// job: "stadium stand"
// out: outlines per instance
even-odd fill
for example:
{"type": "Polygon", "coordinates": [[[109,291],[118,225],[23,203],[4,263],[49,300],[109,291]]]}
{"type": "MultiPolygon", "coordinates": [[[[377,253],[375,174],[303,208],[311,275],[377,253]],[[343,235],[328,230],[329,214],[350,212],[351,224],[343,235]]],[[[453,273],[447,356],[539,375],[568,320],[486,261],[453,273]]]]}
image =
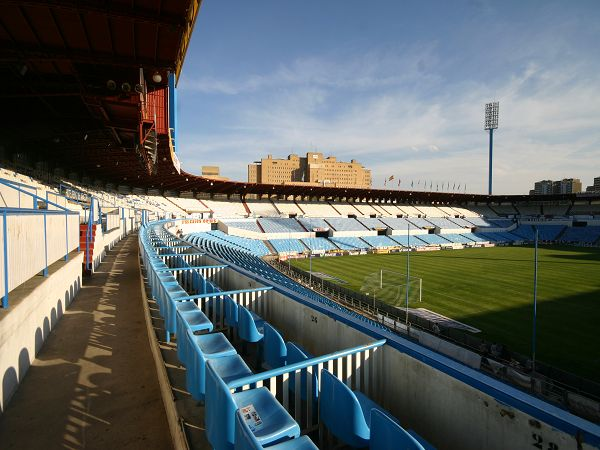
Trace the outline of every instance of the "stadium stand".
{"type": "Polygon", "coordinates": [[[569,215],[574,216],[600,216],[600,204],[589,203],[575,202],[571,207],[568,212],[569,215]]]}
{"type": "Polygon", "coordinates": [[[312,251],[322,251],[337,250],[336,246],[326,238],[301,238],[302,243],[312,251]]]}
{"type": "Polygon", "coordinates": [[[362,224],[355,219],[351,218],[325,218],[325,220],[334,230],[339,231],[365,231],[366,229],[362,224]]]}
{"type": "Polygon", "coordinates": [[[297,202],[298,207],[300,207],[305,217],[319,218],[328,217],[334,217],[339,215],[337,211],[327,202],[297,202]]]}
{"type": "Polygon", "coordinates": [[[301,210],[295,202],[289,201],[273,201],[275,208],[279,211],[281,215],[286,216],[300,216],[304,215],[303,211],[301,210]]]}
{"type": "Polygon", "coordinates": [[[460,214],[451,207],[447,206],[438,206],[437,208],[443,213],[442,217],[448,217],[452,218],[460,214]]]}
{"type": "Polygon", "coordinates": [[[385,203],[387,204],[382,204],[380,207],[386,210],[388,214],[387,215],[386,217],[396,217],[406,215],[403,211],[399,209],[397,205],[392,203],[385,203]]]}
{"type": "Polygon", "coordinates": [[[306,230],[311,231],[315,229],[325,230],[330,228],[329,224],[325,220],[321,218],[317,218],[301,217],[303,218],[298,218],[298,220],[306,230]]]}
{"type": "Polygon", "coordinates": [[[279,254],[298,253],[304,253],[307,249],[300,240],[296,239],[272,239],[268,241],[279,254]]]}
{"type": "Polygon", "coordinates": [[[245,202],[250,210],[252,215],[256,217],[277,217],[280,215],[279,213],[271,201],[267,200],[256,201],[246,200],[245,202]]]}
{"type": "Polygon", "coordinates": [[[587,226],[585,227],[568,227],[564,233],[559,237],[560,242],[569,243],[576,243],[589,244],[596,243],[600,238],[600,226],[587,226]]]}
{"type": "Polygon", "coordinates": [[[227,201],[223,200],[219,200],[203,199],[202,202],[213,212],[215,217],[224,218],[244,218],[248,216],[248,214],[242,203],[239,199],[227,201]]]}
{"type": "Polygon", "coordinates": [[[427,221],[434,225],[434,226],[439,228],[442,229],[447,229],[454,230],[452,229],[462,228],[455,223],[455,222],[450,220],[446,218],[428,217],[427,216],[427,221]]]}
{"type": "Polygon", "coordinates": [[[452,207],[458,211],[464,211],[470,212],[475,215],[471,215],[464,213],[465,217],[480,217],[497,218],[498,214],[492,209],[486,205],[469,205],[468,209],[462,208],[452,207]]]}
{"type": "Polygon", "coordinates": [[[514,208],[518,210],[520,215],[523,216],[531,216],[536,217],[540,215],[541,215],[541,206],[539,205],[529,205],[519,204],[514,208]]]}
{"type": "Polygon", "coordinates": [[[397,208],[400,210],[403,215],[410,217],[419,217],[423,215],[420,210],[410,205],[402,204],[396,204],[397,208]]]}
{"type": "Polygon", "coordinates": [[[414,228],[414,225],[410,223],[407,219],[403,218],[382,218],[379,220],[390,228],[394,230],[404,230],[406,231],[409,227],[414,228]]]}
{"type": "Polygon", "coordinates": [[[218,230],[201,233],[200,235],[208,239],[212,239],[216,241],[220,241],[231,246],[231,247],[244,250],[258,256],[264,256],[269,254],[270,252],[267,246],[262,241],[258,240],[240,237],[229,235],[218,230]]]}
{"type": "Polygon", "coordinates": [[[436,207],[432,206],[418,205],[417,208],[423,214],[427,217],[443,217],[447,215],[443,211],[436,207]]]}
{"type": "Polygon", "coordinates": [[[423,247],[429,245],[418,237],[422,235],[415,236],[417,235],[392,235],[388,237],[402,246],[414,248],[415,247],[423,247]]]}
{"type": "Polygon", "coordinates": [[[353,206],[349,203],[345,202],[331,202],[330,205],[337,211],[340,216],[344,217],[353,216],[357,216],[361,213],[353,206]]]}
{"type": "Polygon", "coordinates": [[[210,210],[198,200],[194,198],[174,197],[167,197],[167,199],[173,203],[179,208],[188,213],[197,213],[210,212],[210,210]]]}
{"type": "Polygon", "coordinates": [[[498,204],[496,205],[490,205],[490,208],[494,210],[499,216],[518,215],[519,213],[514,207],[512,204],[498,204]]]}
{"type": "Polygon", "coordinates": [[[467,238],[472,241],[477,243],[490,242],[488,239],[485,239],[479,236],[474,233],[462,233],[461,235],[467,238]]]}
{"type": "Polygon", "coordinates": [[[229,227],[236,228],[249,231],[256,233],[262,233],[262,231],[255,220],[228,220],[227,219],[220,221],[229,227]]]}
{"type": "Polygon", "coordinates": [[[538,238],[543,241],[556,241],[561,234],[567,227],[564,225],[543,225],[538,227],[538,238]]]}
{"type": "Polygon", "coordinates": [[[359,211],[359,216],[366,217],[377,216],[381,214],[374,206],[368,203],[365,203],[355,202],[351,204],[359,211]]]}
{"type": "Polygon", "coordinates": [[[343,250],[366,250],[372,247],[364,241],[357,237],[336,237],[335,236],[328,239],[335,244],[339,248],[343,250]]]}
{"type": "Polygon", "coordinates": [[[418,238],[423,241],[429,245],[446,245],[450,243],[450,241],[444,238],[444,235],[428,234],[421,234],[423,235],[418,235],[418,238]]]}
{"type": "Polygon", "coordinates": [[[409,217],[407,220],[414,226],[417,228],[434,228],[433,224],[427,220],[423,218],[413,217],[409,217]]]}
{"type": "Polygon", "coordinates": [[[516,228],[510,231],[510,233],[518,237],[522,238],[526,240],[533,241],[535,237],[534,236],[534,232],[533,228],[529,225],[520,225],[516,228]]]}
{"type": "Polygon", "coordinates": [[[362,236],[361,239],[368,243],[371,247],[378,248],[387,248],[398,247],[398,243],[386,236],[362,236]]]}
{"type": "Polygon", "coordinates": [[[466,220],[478,228],[507,228],[514,224],[513,220],[503,219],[493,219],[473,218],[469,218],[464,220],[466,220]]]}
{"type": "Polygon", "coordinates": [[[387,225],[386,225],[378,219],[374,218],[358,217],[357,220],[364,226],[368,229],[372,230],[375,229],[383,229],[387,228],[387,225]]]}
{"type": "Polygon", "coordinates": [[[450,220],[461,228],[473,228],[474,225],[466,219],[457,217],[452,217],[448,220],[450,220]]]}
{"type": "Polygon", "coordinates": [[[302,228],[302,227],[295,219],[291,218],[259,218],[257,220],[260,225],[265,233],[282,233],[303,232],[307,231],[302,228]]]}
{"type": "Polygon", "coordinates": [[[468,244],[472,244],[474,241],[466,236],[461,234],[442,234],[443,238],[453,243],[468,244]]]}
{"type": "Polygon", "coordinates": [[[543,214],[545,215],[562,217],[560,216],[566,216],[570,206],[569,204],[557,204],[553,205],[543,205],[543,214]]]}

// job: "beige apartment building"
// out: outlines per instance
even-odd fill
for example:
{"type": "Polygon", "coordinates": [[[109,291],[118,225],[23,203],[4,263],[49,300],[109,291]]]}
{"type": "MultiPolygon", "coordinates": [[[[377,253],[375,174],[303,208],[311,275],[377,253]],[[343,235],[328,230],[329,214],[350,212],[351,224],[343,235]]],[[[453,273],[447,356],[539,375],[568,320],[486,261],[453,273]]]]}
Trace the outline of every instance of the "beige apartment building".
{"type": "Polygon", "coordinates": [[[248,165],[248,182],[270,184],[287,184],[317,186],[371,188],[371,171],[365,168],[355,160],[348,162],[337,161],[335,157],[324,157],[322,153],[308,152],[304,158],[295,154],[289,155],[287,159],[274,159],[271,155],[248,165]]]}
{"type": "Polygon", "coordinates": [[[202,166],[201,169],[201,173],[203,177],[222,181],[227,181],[230,179],[227,177],[221,176],[220,173],[220,168],[217,166],[202,166]]]}

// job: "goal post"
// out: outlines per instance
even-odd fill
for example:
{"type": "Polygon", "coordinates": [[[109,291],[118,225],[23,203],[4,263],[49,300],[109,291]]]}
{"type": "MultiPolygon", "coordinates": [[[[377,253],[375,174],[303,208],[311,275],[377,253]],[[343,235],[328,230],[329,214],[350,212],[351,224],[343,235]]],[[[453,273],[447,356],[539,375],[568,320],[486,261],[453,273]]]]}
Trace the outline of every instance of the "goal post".
{"type": "MultiPolygon", "coordinates": [[[[379,271],[371,273],[365,277],[361,286],[360,291],[364,294],[394,306],[405,305],[406,301],[407,277],[405,273],[396,272],[385,269],[380,269],[379,271]]],[[[421,302],[423,298],[422,293],[423,285],[423,281],[421,277],[410,276],[408,279],[408,297],[409,305],[421,302]]]]}

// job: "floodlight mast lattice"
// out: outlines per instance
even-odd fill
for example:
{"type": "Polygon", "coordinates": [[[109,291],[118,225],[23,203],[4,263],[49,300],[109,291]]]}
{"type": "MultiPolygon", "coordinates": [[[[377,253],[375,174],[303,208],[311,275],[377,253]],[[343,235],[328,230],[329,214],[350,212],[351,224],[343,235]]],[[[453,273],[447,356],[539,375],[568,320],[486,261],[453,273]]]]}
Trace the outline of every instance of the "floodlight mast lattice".
{"type": "Polygon", "coordinates": [[[488,194],[492,196],[492,179],[493,157],[493,134],[494,130],[498,128],[499,106],[499,102],[491,102],[485,104],[485,116],[484,129],[489,131],[489,183],[488,194]]]}

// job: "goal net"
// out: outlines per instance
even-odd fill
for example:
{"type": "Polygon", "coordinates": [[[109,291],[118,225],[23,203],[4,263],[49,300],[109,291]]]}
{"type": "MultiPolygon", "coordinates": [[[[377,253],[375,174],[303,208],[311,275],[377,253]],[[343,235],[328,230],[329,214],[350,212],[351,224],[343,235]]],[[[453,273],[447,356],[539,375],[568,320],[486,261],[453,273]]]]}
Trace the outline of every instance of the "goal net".
{"type": "MultiPolygon", "coordinates": [[[[364,294],[394,306],[406,306],[407,274],[386,270],[381,270],[372,273],[365,277],[360,290],[364,294]]],[[[408,284],[408,294],[409,306],[414,305],[422,301],[422,278],[410,276],[408,284]]]]}

